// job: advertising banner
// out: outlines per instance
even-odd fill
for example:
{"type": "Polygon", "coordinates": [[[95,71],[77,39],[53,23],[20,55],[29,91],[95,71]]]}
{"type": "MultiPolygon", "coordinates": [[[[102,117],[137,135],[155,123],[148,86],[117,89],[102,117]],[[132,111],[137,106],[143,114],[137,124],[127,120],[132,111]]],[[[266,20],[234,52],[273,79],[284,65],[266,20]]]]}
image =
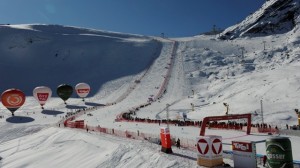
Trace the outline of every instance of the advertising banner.
{"type": "Polygon", "coordinates": [[[222,142],[222,138],[221,136],[209,135],[207,136],[201,136],[196,138],[197,144],[196,143],[198,154],[198,158],[197,159],[198,165],[202,166],[206,166],[210,167],[211,166],[215,166],[219,165],[223,163],[223,157],[222,142]]]}
{"type": "Polygon", "coordinates": [[[166,127],[161,127],[160,130],[160,134],[162,149],[160,150],[166,153],[172,153],[171,144],[172,146],[171,142],[171,138],[169,129],[166,127]]]}
{"type": "Polygon", "coordinates": [[[232,141],[233,158],[234,162],[234,167],[237,168],[250,168],[257,167],[256,150],[256,146],[254,142],[248,141],[232,141]]]}
{"type": "Polygon", "coordinates": [[[293,167],[293,159],[291,142],[289,138],[287,137],[274,137],[266,140],[266,148],[267,162],[267,166],[271,168],[284,167],[293,167]]]}

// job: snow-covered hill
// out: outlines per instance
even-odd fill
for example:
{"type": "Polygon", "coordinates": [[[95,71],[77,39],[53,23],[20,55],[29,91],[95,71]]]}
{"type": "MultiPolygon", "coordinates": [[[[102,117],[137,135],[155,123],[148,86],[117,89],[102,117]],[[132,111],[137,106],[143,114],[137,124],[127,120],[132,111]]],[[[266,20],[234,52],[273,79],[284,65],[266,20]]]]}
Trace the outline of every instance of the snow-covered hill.
{"type": "Polygon", "coordinates": [[[28,96],[32,94],[32,87],[39,85],[46,85],[54,89],[61,83],[66,83],[75,85],[81,81],[84,81],[91,84],[92,88],[92,95],[94,95],[106,82],[129,77],[140,73],[152,64],[152,63],[159,55],[162,45],[155,40],[147,37],[135,35],[129,35],[71,27],[67,27],[55,25],[0,25],[0,37],[1,72],[6,72],[1,74],[1,80],[5,81],[0,85],[0,90],[12,87],[18,88],[24,91],[28,96]]]}
{"type": "MultiPolygon", "coordinates": [[[[15,118],[1,103],[0,120],[0,167],[121,167],[196,167],[196,152],[174,149],[175,155],[169,155],[159,152],[160,147],[145,140],[130,140],[97,133],[88,133],[84,131],[58,127],[57,123],[69,112],[73,112],[78,109],[95,107],[91,113],[80,116],[88,125],[153,134],[159,134],[159,124],[115,122],[116,117],[122,112],[127,112],[145,103],[152,97],[155,101],[149,105],[139,109],[133,117],[156,119],[166,119],[166,105],[169,104],[169,118],[174,119],[181,119],[184,112],[190,121],[199,121],[207,116],[224,115],[225,111],[223,103],[229,104],[229,114],[253,113],[252,120],[253,124],[264,122],[272,127],[276,126],[281,130],[286,129],[286,123],[290,126],[298,124],[294,109],[300,108],[300,53],[300,32],[297,20],[298,0],[269,0],[255,13],[239,24],[227,29],[220,35],[204,35],[175,39],[164,39],[157,37],[150,37],[55,25],[0,25],[0,67],[1,73],[0,91],[14,87],[23,90],[27,95],[25,105],[15,112],[15,118]],[[91,85],[92,93],[83,103],[74,93],[67,106],[55,94],[56,87],[63,82],[73,85],[83,81],[91,85]],[[43,111],[32,95],[32,89],[40,85],[50,86],[55,95],[47,102],[43,111]],[[269,31],[268,20],[278,28],[269,31]],[[294,17],[290,17],[287,11],[292,11],[294,17]],[[282,21],[287,17],[292,19],[282,21]]],[[[271,135],[263,134],[245,135],[245,132],[222,130],[208,130],[208,134],[222,135],[226,143],[236,140],[248,140],[259,141],[267,139],[271,135]]],[[[199,127],[181,127],[170,125],[171,135],[184,139],[193,140],[199,135],[199,127]]],[[[299,150],[300,138],[296,136],[289,136],[292,142],[294,160],[300,160],[299,150]]],[[[257,150],[257,154],[265,154],[265,144],[259,143],[257,150]]],[[[230,151],[230,145],[223,148],[230,151]]],[[[232,164],[230,160],[224,160],[232,164]]]]}

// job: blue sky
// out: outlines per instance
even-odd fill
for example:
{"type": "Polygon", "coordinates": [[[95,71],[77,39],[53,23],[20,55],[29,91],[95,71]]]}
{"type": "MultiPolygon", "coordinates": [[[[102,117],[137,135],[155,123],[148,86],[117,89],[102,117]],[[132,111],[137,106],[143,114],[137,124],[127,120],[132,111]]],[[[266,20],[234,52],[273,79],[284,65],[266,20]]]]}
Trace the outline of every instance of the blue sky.
{"type": "Polygon", "coordinates": [[[162,33],[170,37],[186,37],[196,35],[211,30],[214,24],[219,28],[225,28],[234,24],[242,20],[251,13],[260,8],[265,1],[263,0],[0,0],[0,23],[7,24],[30,24],[34,23],[49,24],[58,24],[97,29],[101,30],[112,31],[145,35],[151,35],[158,36],[162,33]]]}

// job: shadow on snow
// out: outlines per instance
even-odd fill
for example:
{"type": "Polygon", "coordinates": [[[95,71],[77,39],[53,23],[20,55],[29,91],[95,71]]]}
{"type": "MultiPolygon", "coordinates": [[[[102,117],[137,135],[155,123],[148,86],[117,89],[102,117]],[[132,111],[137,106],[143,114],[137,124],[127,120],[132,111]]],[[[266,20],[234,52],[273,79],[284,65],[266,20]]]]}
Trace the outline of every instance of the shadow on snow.
{"type": "Polygon", "coordinates": [[[57,115],[62,114],[65,112],[53,110],[44,110],[40,113],[47,115],[57,115]]]}
{"type": "Polygon", "coordinates": [[[81,109],[88,108],[86,106],[82,106],[72,105],[66,105],[66,108],[69,109],[81,109]]]}
{"type": "Polygon", "coordinates": [[[85,105],[92,106],[106,106],[103,104],[95,103],[91,102],[85,102],[85,105]]]}
{"type": "Polygon", "coordinates": [[[36,119],[30,118],[32,117],[17,116],[13,116],[6,119],[6,121],[10,123],[27,123],[32,122],[36,119]]]}

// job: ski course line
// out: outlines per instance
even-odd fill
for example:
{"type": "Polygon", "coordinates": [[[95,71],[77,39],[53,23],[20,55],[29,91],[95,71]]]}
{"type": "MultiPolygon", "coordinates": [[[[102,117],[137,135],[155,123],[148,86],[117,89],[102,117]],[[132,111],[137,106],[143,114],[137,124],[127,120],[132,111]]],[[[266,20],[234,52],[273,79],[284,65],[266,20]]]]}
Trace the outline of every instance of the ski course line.
{"type": "MultiPolygon", "coordinates": [[[[175,60],[175,57],[178,46],[178,42],[174,40],[169,40],[173,43],[172,48],[170,60],[170,62],[167,73],[161,86],[159,91],[154,98],[154,102],[155,101],[162,97],[163,94],[165,94],[166,89],[170,79],[171,75],[170,75],[173,69],[174,64],[175,60]]],[[[121,112],[116,118],[117,121],[126,121],[126,119],[123,119],[122,115],[127,112],[121,112]]],[[[132,109],[136,109],[150,104],[147,102],[143,104],[140,104],[140,105],[130,108],[132,109]]]]}
{"type": "MultiPolygon", "coordinates": [[[[106,105],[105,106],[95,106],[98,108],[90,108],[83,110],[85,111],[80,110],[79,113],[72,115],[67,118],[61,120],[56,124],[60,124],[69,119],[73,117],[75,117],[74,120],[78,117],[82,115],[86,112],[89,112],[97,110],[99,107],[101,108],[105,108],[106,106],[110,106],[120,102],[124,100],[136,87],[138,84],[135,79],[133,84],[130,86],[129,87],[126,92],[117,98],[115,102],[110,103],[106,103],[106,105]]],[[[140,81],[149,73],[149,71],[153,65],[152,64],[148,66],[148,67],[144,73],[144,74],[140,76],[137,80],[140,81]]],[[[171,61],[173,60],[172,57],[174,57],[174,54],[177,49],[177,48],[174,47],[175,43],[175,41],[173,41],[172,51],[171,56],[171,61]]],[[[124,112],[119,113],[116,118],[118,120],[123,120],[122,114],[123,116],[124,112]]],[[[149,103],[145,103],[139,106],[135,106],[138,107],[148,104],[149,103]]],[[[163,83],[166,83],[166,77],[164,81],[163,83]]],[[[168,73],[171,73],[169,72],[171,68],[168,70],[168,73]]],[[[161,95],[163,94],[159,93],[157,93],[161,95]]],[[[165,88],[165,85],[161,85],[164,86],[165,88]]],[[[169,66],[171,67],[171,65],[169,66]]],[[[161,88],[160,90],[162,90],[161,88]]]]}

